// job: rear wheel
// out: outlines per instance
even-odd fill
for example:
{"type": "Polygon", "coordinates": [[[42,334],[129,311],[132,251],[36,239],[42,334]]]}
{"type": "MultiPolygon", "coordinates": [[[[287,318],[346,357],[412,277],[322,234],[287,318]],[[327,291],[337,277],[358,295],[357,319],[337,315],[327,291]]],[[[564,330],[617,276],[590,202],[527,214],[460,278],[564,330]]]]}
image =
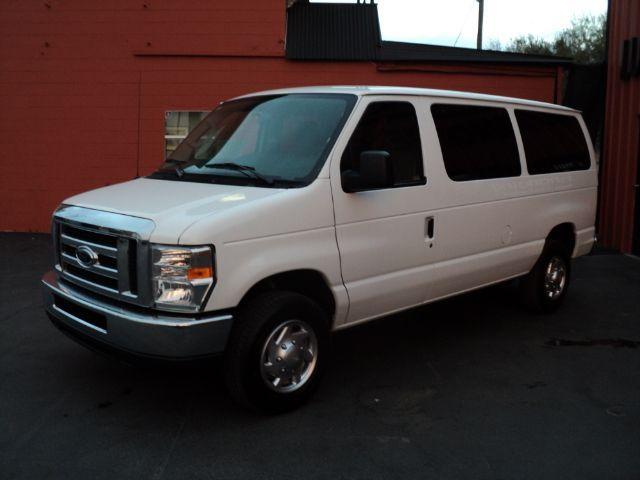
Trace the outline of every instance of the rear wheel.
{"type": "Polygon", "coordinates": [[[531,310],[544,313],[551,313],[560,307],[566,295],[570,280],[570,255],[563,244],[555,240],[549,240],[542,254],[529,274],[521,280],[521,292],[524,303],[531,310]]]}
{"type": "Polygon", "coordinates": [[[248,301],[239,308],[225,355],[225,373],[227,385],[233,398],[244,406],[269,413],[281,412],[294,409],[305,402],[317,387],[328,354],[329,340],[329,323],[326,313],[311,299],[294,292],[274,291],[262,294],[248,301]]]}

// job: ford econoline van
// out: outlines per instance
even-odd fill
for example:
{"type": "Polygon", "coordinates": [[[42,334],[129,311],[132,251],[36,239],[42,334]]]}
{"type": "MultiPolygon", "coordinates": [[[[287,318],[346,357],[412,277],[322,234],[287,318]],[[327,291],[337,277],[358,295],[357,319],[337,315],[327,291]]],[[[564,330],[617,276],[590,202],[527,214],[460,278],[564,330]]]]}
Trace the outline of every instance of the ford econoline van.
{"type": "Polygon", "coordinates": [[[43,276],[45,307],[54,324],[80,342],[97,349],[162,359],[191,359],[224,353],[226,382],[233,397],[242,404],[265,411],[286,411],[304,402],[315,389],[329,355],[330,333],[389,314],[518,277],[524,303],[537,312],[552,312],[560,306],[569,288],[572,258],[588,253],[594,243],[597,179],[593,148],[580,112],[556,105],[487,95],[409,88],[365,87],[313,87],[262,92],[223,102],[198,124],[157,171],[146,177],[88,192],[66,199],[53,215],[54,270],[43,276]]]}

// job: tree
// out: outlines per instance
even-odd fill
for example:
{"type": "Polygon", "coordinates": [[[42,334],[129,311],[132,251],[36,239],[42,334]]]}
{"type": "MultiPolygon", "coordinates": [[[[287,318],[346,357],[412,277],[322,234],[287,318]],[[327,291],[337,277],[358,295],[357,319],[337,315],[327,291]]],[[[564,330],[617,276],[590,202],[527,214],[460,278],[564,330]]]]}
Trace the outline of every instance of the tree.
{"type": "Polygon", "coordinates": [[[490,47],[497,50],[503,50],[528,54],[551,55],[572,58],[576,62],[582,64],[590,64],[599,63],[604,60],[606,39],[606,14],[595,16],[588,15],[573,19],[570,27],[558,32],[553,41],[548,41],[530,34],[514,38],[504,47],[497,41],[490,42],[490,47]]]}
{"type": "Polygon", "coordinates": [[[571,57],[578,63],[586,64],[599,63],[604,61],[606,40],[606,15],[602,14],[596,17],[592,16],[586,16],[573,20],[571,28],[565,29],[556,37],[555,46],[556,55],[571,57]]]}

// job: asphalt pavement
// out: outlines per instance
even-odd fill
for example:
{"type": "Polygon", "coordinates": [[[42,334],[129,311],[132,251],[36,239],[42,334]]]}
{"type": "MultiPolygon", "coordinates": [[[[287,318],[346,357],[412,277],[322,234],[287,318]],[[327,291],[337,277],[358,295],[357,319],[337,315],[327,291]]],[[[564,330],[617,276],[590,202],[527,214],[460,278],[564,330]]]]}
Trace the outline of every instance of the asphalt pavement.
{"type": "Polygon", "coordinates": [[[640,258],[604,253],[581,258],[574,262],[573,281],[564,307],[552,316],[531,315],[520,307],[512,283],[468,294],[340,332],[334,336],[334,358],[318,393],[309,405],[290,414],[268,417],[252,414],[234,405],[224,389],[220,362],[183,366],[131,366],[86,350],[61,334],[50,323],[42,308],[39,279],[51,264],[50,237],[36,234],[0,234],[0,479],[15,479],[300,479],[640,479],[640,258]]]}

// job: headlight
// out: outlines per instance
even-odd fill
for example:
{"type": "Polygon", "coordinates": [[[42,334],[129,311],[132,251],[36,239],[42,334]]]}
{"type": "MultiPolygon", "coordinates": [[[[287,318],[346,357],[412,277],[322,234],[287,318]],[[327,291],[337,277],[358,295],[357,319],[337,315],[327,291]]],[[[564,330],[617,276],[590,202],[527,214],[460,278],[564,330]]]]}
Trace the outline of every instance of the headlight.
{"type": "Polygon", "coordinates": [[[202,303],[214,282],[213,255],[212,249],[207,246],[190,247],[163,245],[152,245],[152,287],[153,297],[157,308],[165,310],[196,311],[201,307],[202,303]]]}

